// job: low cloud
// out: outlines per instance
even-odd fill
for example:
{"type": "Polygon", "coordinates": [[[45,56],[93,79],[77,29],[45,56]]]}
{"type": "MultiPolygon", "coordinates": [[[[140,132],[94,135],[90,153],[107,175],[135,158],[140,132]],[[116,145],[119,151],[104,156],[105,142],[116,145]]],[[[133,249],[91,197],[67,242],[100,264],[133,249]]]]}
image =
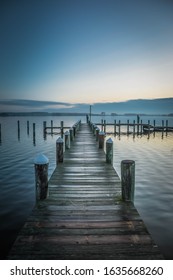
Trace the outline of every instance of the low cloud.
{"type": "Polygon", "coordinates": [[[12,111],[10,112],[17,111],[53,111],[59,109],[67,109],[75,107],[75,104],[67,103],[63,102],[45,101],[34,100],[16,99],[2,99],[4,100],[0,100],[0,111],[12,111]]]}

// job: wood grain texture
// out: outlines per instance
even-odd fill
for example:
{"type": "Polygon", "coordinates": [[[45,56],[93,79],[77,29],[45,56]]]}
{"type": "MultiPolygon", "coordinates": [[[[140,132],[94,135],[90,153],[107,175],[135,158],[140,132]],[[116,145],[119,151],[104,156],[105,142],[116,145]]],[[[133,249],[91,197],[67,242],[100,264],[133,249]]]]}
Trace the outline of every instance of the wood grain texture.
{"type": "Polygon", "coordinates": [[[107,164],[104,151],[99,149],[96,140],[87,124],[81,124],[80,130],[77,133],[73,142],[71,142],[71,147],[64,153],[64,163],[57,166],[52,175],[49,181],[49,197],[45,200],[38,202],[20,232],[9,254],[8,259],[70,259],[164,259],[158,247],[154,242],[133,203],[126,203],[121,201],[121,182],[116,172],[111,164],[107,164]]]}

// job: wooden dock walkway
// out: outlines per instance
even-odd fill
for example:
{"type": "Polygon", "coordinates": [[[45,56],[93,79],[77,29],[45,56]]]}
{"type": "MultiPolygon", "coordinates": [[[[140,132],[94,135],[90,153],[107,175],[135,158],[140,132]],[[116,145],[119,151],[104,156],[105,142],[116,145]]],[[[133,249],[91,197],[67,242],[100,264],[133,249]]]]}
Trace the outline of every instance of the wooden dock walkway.
{"type": "Polygon", "coordinates": [[[58,165],[51,177],[49,181],[49,197],[45,200],[39,201],[21,230],[9,254],[8,259],[66,259],[71,260],[98,259],[164,259],[157,246],[153,241],[136,209],[132,203],[125,203],[120,200],[120,179],[111,164],[107,164],[105,160],[105,154],[103,150],[98,148],[96,140],[92,133],[88,124],[81,124],[80,129],[71,145],[71,148],[64,153],[64,162],[58,165]]]}

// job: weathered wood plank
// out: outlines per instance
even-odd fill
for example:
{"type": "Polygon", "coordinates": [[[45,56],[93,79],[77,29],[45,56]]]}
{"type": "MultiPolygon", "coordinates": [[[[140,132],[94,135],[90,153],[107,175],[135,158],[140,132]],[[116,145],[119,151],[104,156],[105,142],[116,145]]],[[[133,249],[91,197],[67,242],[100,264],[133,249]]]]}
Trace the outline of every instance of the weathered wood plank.
{"type": "Polygon", "coordinates": [[[87,124],[82,124],[80,129],[70,147],[64,154],[64,163],[57,166],[52,175],[49,181],[49,195],[47,199],[37,203],[20,232],[10,253],[7,259],[96,259],[163,259],[158,247],[154,243],[144,223],[138,213],[133,203],[125,203],[120,200],[121,188],[121,183],[117,173],[111,165],[106,163],[105,154],[103,150],[98,149],[96,139],[92,134],[87,124]]]}

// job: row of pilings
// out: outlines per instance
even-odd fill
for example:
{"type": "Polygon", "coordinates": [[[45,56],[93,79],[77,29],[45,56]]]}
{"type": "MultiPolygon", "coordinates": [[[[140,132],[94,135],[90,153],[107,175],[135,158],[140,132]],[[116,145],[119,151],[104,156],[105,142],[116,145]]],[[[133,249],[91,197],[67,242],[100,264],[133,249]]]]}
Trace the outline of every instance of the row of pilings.
{"type": "MultiPolygon", "coordinates": [[[[135,182],[135,162],[136,161],[127,159],[128,160],[122,160],[121,163],[121,180],[122,200],[125,201],[129,201],[134,202],[135,182]]],[[[98,126],[93,123],[89,121],[89,125],[97,142],[98,142],[98,148],[101,149],[105,149],[106,158],[106,162],[113,165],[113,142],[112,138],[108,138],[105,144],[106,133],[98,128],[98,126]]]]}
{"type": "MultiPolygon", "coordinates": [[[[35,158],[34,162],[35,168],[35,181],[36,197],[36,201],[45,199],[47,198],[49,194],[48,185],[48,172],[49,160],[44,154],[40,154],[35,158]]],[[[63,137],[59,137],[56,141],[56,165],[63,163],[65,150],[70,149],[70,143],[74,140],[78,130],[80,129],[81,121],[80,119],[79,121],[74,124],[70,129],[63,134],[63,137]]]]}

